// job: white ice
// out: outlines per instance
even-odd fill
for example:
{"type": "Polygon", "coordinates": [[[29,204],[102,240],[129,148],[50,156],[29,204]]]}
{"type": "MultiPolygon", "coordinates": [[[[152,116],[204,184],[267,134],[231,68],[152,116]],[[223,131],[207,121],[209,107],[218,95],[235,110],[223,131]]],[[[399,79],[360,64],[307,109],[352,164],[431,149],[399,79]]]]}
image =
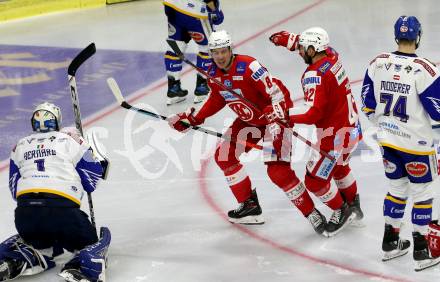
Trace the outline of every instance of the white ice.
{"type": "MultiPolygon", "coordinates": [[[[287,199],[283,193],[269,181],[258,153],[252,153],[247,158],[246,167],[258,192],[266,220],[263,226],[244,227],[228,223],[224,216],[228,210],[236,207],[236,203],[212,157],[215,140],[194,132],[184,136],[170,130],[165,123],[129,112],[114,105],[100,112],[111,112],[86,128],[100,131],[112,165],[109,177],[93,195],[97,224],[111,228],[112,237],[107,274],[108,282],[175,281],[183,282],[258,281],[440,281],[440,267],[418,273],[414,272],[411,251],[407,256],[385,263],[381,262],[381,243],[383,232],[382,202],[388,188],[380,158],[353,157],[352,168],[357,180],[365,217],[363,228],[350,228],[334,238],[325,239],[314,234],[310,225],[287,199]]],[[[360,83],[369,61],[382,51],[394,51],[393,25],[398,16],[408,14],[417,16],[423,25],[422,43],[418,53],[436,62],[440,62],[438,51],[440,40],[439,6],[436,0],[417,1],[343,0],[314,1],[284,0],[222,0],[226,19],[221,27],[230,31],[237,46],[235,52],[254,56],[275,75],[282,79],[298,98],[301,94],[299,79],[306,66],[297,55],[271,45],[267,37],[275,31],[284,30],[299,32],[310,26],[322,26],[330,33],[332,45],[339,52],[353,83],[353,92],[358,99],[360,92],[360,83]]],[[[82,48],[93,40],[99,48],[129,50],[164,51],[167,29],[161,1],[139,1],[88,10],[52,14],[0,24],[0,44],[37,45],[82,48]]],[[[136,102],[151,106],[164,115],[178,112],[192,105],[190,100],[178,106],[165,107],[165,78],[140,90],[129,97],[142,96],[136,102]],[[154,85],[162,85],[153,91],[154,85]]],[[[7,186],[7,171],[0,174],[0,240],[15,233],[13,214],[15,202],[11,200],[7,186]]],[[[233,113],[225,109],[219,115],[208,120],[206,125],[221,131],[233,113]]],[[[56,275],[59,268],[21,281],[61,281],[56,275]]],[[[192,92],[196,75],[193,71],[183,76],[183,84],[192,92]]],[[[305,160],[298,157],[293,165],[300,178],[304,175],[305,160]]],[[[412,227],[407,217],[402,236],[409,238],[412,227]]],[[[301,144],[295,149],[301,157],[306,148],[301,144]]],[[[371,125],[361,116],[365,131],[371,125]]],[[[316,205],[328,215],[330,211],[321,204],[316,205]]],[[[87,204],[84,200],[83,209],[87,211],[87,204]]],[[[196,51],[191,44],[189,51],[196,51]]]]}

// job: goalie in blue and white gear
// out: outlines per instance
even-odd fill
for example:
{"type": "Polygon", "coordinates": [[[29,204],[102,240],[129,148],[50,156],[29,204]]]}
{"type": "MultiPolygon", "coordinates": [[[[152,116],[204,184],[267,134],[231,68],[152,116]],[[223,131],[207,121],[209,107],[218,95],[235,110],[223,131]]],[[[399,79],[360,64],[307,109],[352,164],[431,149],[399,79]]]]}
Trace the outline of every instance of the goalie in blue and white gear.
{"type": "Polygon", "coordinates": [[[398,51],[390,53],[383,53],[379,55],[371,62],[364,79],[362,91],[362,110],[373,123],[378,126],[378,141],[381,146],[386,177],[390,180],[390,187],[384,201],[385,229],[382,248],[384,252],[384,260],[389,260],[407,253],[410,245],[409,241],[400,239],[399,232],[403,217],[408,196],[413,197],[412,215],[415,269],[419,271],[440,263],[440,258],[433,258],[430,254],[425,237],[432,217],[433,189],[432,184],[437,175],[437,166],[432,125],[439,124],[440,120],[440,78],[439,71],[436,66],[426,59],[417,56],[415,51],[419,45],[422,32],[421,24],[415,16],[400,16],[396,22],[394,28],[395,39],[398,45],[398,51]]]}
{"type": "MultiPolygon", "coordinates": [[[[197,67],[207,71],[212,63],[208,47],[208,39],[210,35],[214,30],[214,25],[218,25],[223,22],[224,16],[220,6],[219,0],[164,0],[163,2],[168,22],[168,39],[176,41],[181,51],[185,52],[187,45],[192,39],[198,46],[198,51],[196,62],[197,67]]],[[[167,106],[169,105],[180,102],[186,99],[188,91],[181,88],[180,77],[182,66],[182,59],[177,56],[172,49],[168,46],[164,60],[168,78],[167,106]]],[[[202,102],[207,96],[210,90],[205,77],[198,73],[194,95],[194,103],[202,102]]]]}
{"type": "MultiPolygon", "coordinates": [[[[95,229],[84,212],[80,208],[82,198],[86,192],[90,193],[94,191],[103,174],[103,168],[101,164],[95,157],[91,148],[75,128],[61,128],[61,110],[53,104],[47,102],[37,106],[32,116],[31,121],[34,133],[21,139],[12,151],[10,159],[9,186],[12,197],[18,203],[15,212],[15,223],[18,235],[14,236],[0,245],[0,281],[8,280],[23,275],[32,275],[51,268],[54,264],[52,257],[64,249],[70,252],[79,252],[88,246],[100,243],[108,247],[109,240],[98,239],[95,229]],[[48,249],[57,250],[55,254],[41,251],[48,249]]],[[[92,277],[89,281],[98,281],[92,277]]]]}

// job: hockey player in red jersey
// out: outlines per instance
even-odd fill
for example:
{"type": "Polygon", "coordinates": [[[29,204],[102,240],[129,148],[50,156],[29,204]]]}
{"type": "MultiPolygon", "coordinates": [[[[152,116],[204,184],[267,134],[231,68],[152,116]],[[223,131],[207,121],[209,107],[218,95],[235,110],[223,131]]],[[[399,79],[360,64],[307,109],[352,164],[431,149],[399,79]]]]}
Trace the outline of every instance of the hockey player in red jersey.
{"type": "MultiPolygon", "coordinates": [[[[202,108],[196,112],[193,107],[186,112],[175,115],[168,118],[170,125],[178,131],[184,131],[188,129],[178,121],[184,121],[194,126],[202,124],[206,118],[214,115],[227,105],[233,111],[238,115],[226,133],[234,139],[243,140],[255,144],[263,139],[263,153],[268,175],[272,182],[282,189],[287,196],[311,223],[315,231],[322,235],[326,227],[326,219],[315,207],[303,183],[299,180],[290,166],[292,141],[292,134],[271,120],[270,115],[266,115],[267,109],[276,109],[279,115],[287,117],[288,110],[292,105],[289,92],[280,80],[273,78],[265,67],[260,64],[257,60],[250,56],[234,54],[231,47],[232,43],[230,36],[226,31],[222,30],[211,34],[208,44],[214,63],[209,70],[209,75],[241,95],[247,100],[257,106],[258,110],[247,102],[235,96],[221,88],[210,80],[209,85],[211,93],[202,108]]],[[[241,154],[249,151],[252,147],[223,140],[215,152],[215,161],[224,173],[229,186],[240,206],[236,209],[228,212],[229,220],[234,223],[249,224],[260,224],[264,223],[256,192],[252,187],[251,181],[239,159],[241,154]]]]}
{"type": "Polygon", "coordinates": [[[327,32],[321,28],[315,27],[306,30],[299,35],[283,31],[274,34],[269,38],[276,46],[283,46],[291,51],[298,50],[304,61],[308,66],[301,79],[304,95],[304,105],[292,107],[289,112],[289,121],[291,125],[298,124],[310,124],[316,126],[320,149],[335,157],[335,162],[316,152],[307,163],[307,169],[304,183],[307,190],[313,193],[323,202],[334,211],[329,221],[327,230],[330,236],[340,231],[354,219],[361,219],[363,214],[360,208],[356,183],[349,166],[349,156],[361,138],[361,131],[356,106],[351,91],[348,77],[338,55],[329,45],[329,38],[327,32]],[[331,185],[332,178],[336,182],[336,187],[331,185]]]}

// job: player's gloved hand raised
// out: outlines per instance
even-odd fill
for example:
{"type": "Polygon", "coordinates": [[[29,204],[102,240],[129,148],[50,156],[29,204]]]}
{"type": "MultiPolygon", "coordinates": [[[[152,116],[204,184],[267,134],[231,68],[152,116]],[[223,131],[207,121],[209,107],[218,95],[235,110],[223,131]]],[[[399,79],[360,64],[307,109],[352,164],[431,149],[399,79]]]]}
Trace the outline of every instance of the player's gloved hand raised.
{"type": "Polygon", "coordinates": [[[270,36],[269,40],[275,44],[277,46],[282,46],[286,47],[289,51],[294,51],[298,49],[299,35],[285,31],[281,31],[275,33],[270,36]]]}
{"type": "Polygon", "coordinates": [[[180,132],[185,132],[189,130],[191,128],[188,126],[196,126],[201,124],[202,122],[195,118],[194,114],[195,110],[192,106],[187,111],[169,116],[167,119],[169,125],[176,130],[180,132]]]}

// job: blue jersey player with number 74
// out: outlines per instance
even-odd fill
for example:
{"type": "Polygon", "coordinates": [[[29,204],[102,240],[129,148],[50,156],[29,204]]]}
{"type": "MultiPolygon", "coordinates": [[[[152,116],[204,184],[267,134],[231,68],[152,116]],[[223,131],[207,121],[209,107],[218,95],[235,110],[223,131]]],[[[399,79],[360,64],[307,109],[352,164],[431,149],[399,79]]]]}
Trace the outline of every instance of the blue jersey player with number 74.
{"type": "Polygon", "coordinates": [[[410,246],[410,241],[399,238],[399,233],[408,196],[412,197],[413,203],[411,219],[413,227],[413,256],[416,272],[440,263],[440,247],[433,243],[440,241],[440,226],[432,221],[433,187],[432,183],[437,175],[437,164],[434,145],[435,133],[432,126],[440,123],[440,79],[439,72],[435,65],[423,58],[417,56],[415,52],[419,44],[422,32],[421,25],[415,16],[400,16],[394,25],[395,40],[398,46],[398,50],[391,53],[383,53],[379,55],[370,63],[364,79],[362,91],[362,110],[373,123],[378,126],[378,141],[381,146],[386,177],[389,179],[389,188],[384,200],[384,209],[385,227],[382,245],[383,255],[382,261],[387,261],[406,254],[410,246]]]}

